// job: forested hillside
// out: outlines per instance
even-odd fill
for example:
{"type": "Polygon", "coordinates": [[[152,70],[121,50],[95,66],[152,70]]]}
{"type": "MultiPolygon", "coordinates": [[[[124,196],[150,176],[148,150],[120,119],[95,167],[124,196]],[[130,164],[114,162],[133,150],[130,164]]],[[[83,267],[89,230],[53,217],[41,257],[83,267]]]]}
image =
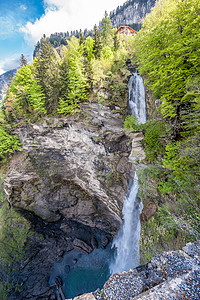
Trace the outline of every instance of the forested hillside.
{"type": "Polygon", "coordinates": [[[155,166],[143,172],[144,179],[157,178],[157,191],[160,198],[158,212],[148,225],[152,228],[154,239],[148,241],[146,246],[153,249],[161,247],[165,240],[176,240],[179,244],[181,239],[194,240],[200,238],[200,206],[200,174],[199,170],[200,160],[200,61],[200,0],[164,0],[158,2],[150,15],[146,17],[143,27],[134,40],[135,57],[140,73],[145,79],[145,83],[153,93],[154,99],[158,99],[161,105],[156,118],[150,122],[151,124],[145,135],[146,152],[148,159],[155,166]]]}
{"type": "MultiPolygon", "coordinates": [[[[1,111],[1,128],[2,132],[22,122],[36,121],[42,119],[44,115],[55,114],[72,114],[78,110],[79,103],[85,101],[98,101],[103,103],[105,100],[111,106],[123,101],[123,96],[127,88],[126,84],[122,82],[123,75],[128,73],[125,61],[131,56],[132,50],[132,39],[125,36],[116,36],[109,17],[106,13],[102,23],[102,32],[95,25],[93,34],[93,38],[89,36],[85,41],[81,33],[79,39],[73,36],[65,43],[68,45],[62,48],[59,55],[50,43],[48,38],[44,36],[41,40],[39,52],[32,63],[28,65],[25,60],[22,66],[17,72],[11,83],[1,111]]],[[[7,152],[11,152],[16,148],[14,140],[8,147],[6,140],[1,135],[1,159],[5,156],[7,152]]]]}

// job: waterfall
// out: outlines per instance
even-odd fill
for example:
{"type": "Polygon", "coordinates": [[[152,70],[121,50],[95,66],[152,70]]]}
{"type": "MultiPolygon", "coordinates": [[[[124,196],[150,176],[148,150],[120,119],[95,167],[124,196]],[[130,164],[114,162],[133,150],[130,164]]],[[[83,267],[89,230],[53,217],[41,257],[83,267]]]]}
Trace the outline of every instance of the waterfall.
{"type": "Polygon", "coordinates": [[[137,117],[138,123],[144,124],[146,121],[146,109],[145,96],[145,92],[144,88],[143,81],[142,77],[137,74],[137,71],[130,77],[128,85],[129,91],[129,106],[131,115],[133,115],[133,114],[137,117]]]}
{"type": "MultiPolygon", "coordinates": [[[[137,197],[138,187],[139,189],[137,174],[135,173],[134,179],[131,187],[129,195],[125,198],[122,212],[123,216],[123,223],[117,235],[114,239],[112,247],[116,248],[114,260],[110,265],[110,272],[113,274],[117,272],[125,271],[136,267],[140,264],[139,245],[140,233],[141,229],[140,222],[140,215],[143,207],[141,202],[137,197]]],[[[137,117],[138,123],[143,124],[146,122],[146,113],[145,92],[142,77],[138,75],[136,70],[130,78],[128,83],[129,93],[129,104],[131,116],[133,114],[137,117]]]]}
{"type": "Polygon", "coordinates": [[[142,204],[137,197],[138,187],[139,189],[137,175],[135,172],[135,175],[129,196],[125,198],[122,212],[123,214],[123,224],[113,242],[113,245],[116,249],[116,254],[114,260],[110,265],[110,271],[112,274],[134,268],[139,265],[140,261],[139,250],[139,243],[141,226],[140,225],[140,216],[142,209],[142,204]]]}

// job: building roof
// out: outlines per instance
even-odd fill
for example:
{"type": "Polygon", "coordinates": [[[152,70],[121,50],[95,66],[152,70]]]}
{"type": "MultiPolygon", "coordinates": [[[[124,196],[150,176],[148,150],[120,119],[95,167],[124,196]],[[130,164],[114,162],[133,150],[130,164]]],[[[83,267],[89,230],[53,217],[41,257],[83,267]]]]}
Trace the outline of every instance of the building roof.
{"type": "Polygon", "coordinates": [[[127,34],[125,33],[129,32],[133,34],[137,33],[136,32],[135,30],[128,26],[120,26],[117,30],[115,34],[122,33],[127,34]]]}

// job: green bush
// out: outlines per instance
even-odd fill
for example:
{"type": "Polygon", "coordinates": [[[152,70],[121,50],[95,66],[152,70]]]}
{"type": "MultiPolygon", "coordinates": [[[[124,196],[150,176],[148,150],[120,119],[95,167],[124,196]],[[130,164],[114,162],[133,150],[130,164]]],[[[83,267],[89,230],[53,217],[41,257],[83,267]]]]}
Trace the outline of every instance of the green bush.
{"type": "Polygon", "coordinates": [[[165,133],[166,135],[166,129],[165,124],[161,121],[154,121],[146,124],[145,133],[145,150],[147,157],[150,161],[155,161],[164,155],[165,151],[165,144],[166,142],[164,138],[166,138],[165,133]]]}
{"type": "Polygon", "coordinates": [[[8,132],[1,126],[0,127],[0,160],[4,159],[6,155],[7,155],[14,152],[15,151],[20,151],[21,149],[20,145],[22,144],[16,135],[12,135],[8,132]]]}
{"type": "Polygon", "coordinates": [[[134,115],[130,115],[128,116],[127,116],[124,122],[124,128],[129,129],[131,131],[138,131],[142,130],[143,126],[143,124],[138,124],[137,117],[134,115]]]}

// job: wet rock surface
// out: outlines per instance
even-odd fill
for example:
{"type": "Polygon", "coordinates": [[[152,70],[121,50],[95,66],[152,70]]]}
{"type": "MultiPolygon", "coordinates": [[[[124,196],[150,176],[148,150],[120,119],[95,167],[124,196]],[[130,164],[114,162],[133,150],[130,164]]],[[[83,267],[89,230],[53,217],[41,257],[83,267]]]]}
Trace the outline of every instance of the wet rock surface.
{"type": "Polygon", "coordinates": [[[122,300],[125,299],[138,299],[145,300],[150,299],[154,300],[169,299],[183,299],[198,300],[200,293],[200,241],[187,244],[182,250],[178,251],[165,252],[156,256],[146,265],[140,266],[133,270],[112,275],[105,284],[103,292],[97,291],[94,294],[96,299],[122,300]]]}

